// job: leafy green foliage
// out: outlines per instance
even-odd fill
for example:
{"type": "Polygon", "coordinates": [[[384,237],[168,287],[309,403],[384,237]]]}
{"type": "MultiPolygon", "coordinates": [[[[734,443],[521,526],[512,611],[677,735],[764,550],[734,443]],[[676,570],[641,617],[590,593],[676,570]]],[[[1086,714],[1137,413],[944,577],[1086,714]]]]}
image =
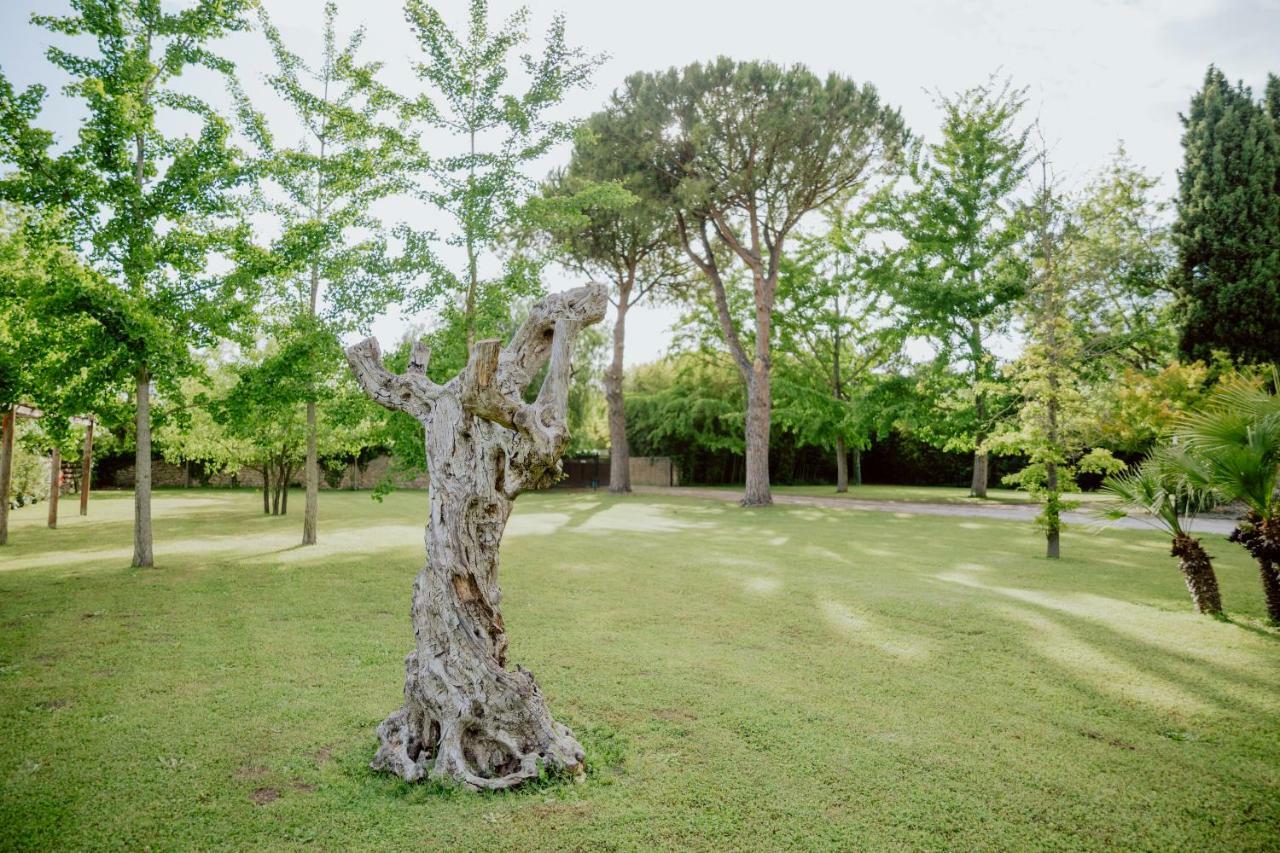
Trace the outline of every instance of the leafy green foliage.
{"type": "Polygon", "coordinates": [[[1236,362],[1257,363],[1280,362],[1280,121],[1277,117],[1277,85],[1271,77],[1265,103],[1259,103],[1243,83],[1232,86],[1219,68],[1211,65],[1183,120],[1184,165],[1180,172],[1174,235],[1179,257],[1173,280],[1182,296],[1183,328],[1182,351],[1192,358],[1209,361],[1216,350],[1226,351],[1236,362]]]}
{"type": "Polygon", "coordinates": [[[1273,388],[1267,388],[1259,377],[1239,376],[1226,379],[1213,389],[1202,407],[1182,416],[1175,427],[1174,436],[1193,464],[1183,466],[1182,472],[1189,487],[1216,491],[1224,502],[1241,501],[1262,520],[1274,519],[1280,511],[1280,501],[1276,493],[1280,480],[1280,399],[1274,390],[1280,379],[1274,372],[1269,378],[1273,388]]]}
{"type": "Polygon", "coordinates": [[[256,288],[251,276],[215,272],[212,254],[234,255],[243,238],[230,193],[244,178],[237,151],[230,144],[231,125],[208,104],[176,86],[184,72],[196,68],[230,76],[232,63],[213,52],[209,45],[227,33],[245,29],[248,0],[203,0],[179,11],[169,11],[153,0],[72,0],[70,16],[36,15],[33,22],[93,49],[82,54],[55,45],[47,51],[49,62],[72,78],[65,91],[83,102],[87,114],[77,141],[61,153],[51,153],[52,136],[33,127],[43,92],[37,88],[16,96],[6,82],[2,158],[19,168],[0,184],[3,197],[62,212],[68,244],[83,248],[84,258],[105,286],[77,289],[64,300],[101,327],[95,360],[129,374],[140,365],[173,392],[176,378],[195,368],[189,354],[192,345],[207,345],[249,319],[256,288]],[[198,128],[190,135],[165,133],[171,118],[185,114],[198,128]]]}
{"type": "MultiPolygon", "coordinates": [[[[461,297],[464,338],[468,345],[474,340],[478,303],[485,298],[482,290],[529,284],[529,278],[509,274],[484,277],[480,267],[484,256],[496,252],[500,235],[514,227],[520,206],[535,186],[525,167],[571,135],[573,124],[550,114],[571,90],[585,86],[601,58],[567,45],[563,15],[552,18],[541,55],[524,54],[520,59],[524,78],[518,90],[512,85],[513,51],[527,41],[528,8],[518,8],[500,27],[490,28],[487,0],[470,0],[467,32],[462,36],[451,30],[438,9],[423,0],[407,0],[404,13],[425,55],[413,68],[427,90],[410,102],[410,114],[425,127],[450,136],[462,149],[435,156],[426,170],[430,180],[420,190],[425,198],[455,221],[456,229],[447,242],[466,250],[466,270],[458,273],[441,264],[432,268],[431,282],[415,294],[413,304],[418,308],[461,297]]],[[[507,298],[533,295],[535,289],[506,290],[507,298]]]]}
{"type": "Polygon", "coordinates": [[[909,334],[926,337],[938,350],[937,366],[949,368],[954,363],[964,364],[973,408],[971,423],[943,439],[948,446],[979,445],[994,425],[996,412],[988,404],[989,388],[997,372],[989,341],[1008,326],[1014,306],[1024,293],[1026,273],[1016,248],[1026,231],[1015,200],[1028,172],[1028,128],[1020,124],[1025,92],[992,82],[937,101],[943,112],[942,138],[910,162],[911,189],[890,199],[881,224],[903,237],[903,248],[889,253],[882,274],[900,311],[901,322],[909,334]]]}
{"type": "Polygon", "coordinates": [[[800,238],[795,259],[783,261],[778,293],[777,347],[775,417],[803,443],[834,449],[840,444],[851,449],[866,450],[874,436],[889,431],[895,411],[886,392],[894,368],[900,366],[903,333],[892,321],[890,306],[874,280],[876,260],[867,245],[864,221],[834,209],[827,232],[800,238]]]}

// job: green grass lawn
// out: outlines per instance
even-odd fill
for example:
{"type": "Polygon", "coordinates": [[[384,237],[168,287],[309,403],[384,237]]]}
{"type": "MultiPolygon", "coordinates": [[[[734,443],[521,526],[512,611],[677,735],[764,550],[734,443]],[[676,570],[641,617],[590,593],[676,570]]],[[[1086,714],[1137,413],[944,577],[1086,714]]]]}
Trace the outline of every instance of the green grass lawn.
{"type": "Polygon", "coordinates": [[[1253,569],[1238,547],[1208,536],[1233,623],[1194,616],[1164,539],[1144,531],[1066,532],[1063,561],[1045,561],[1040,536],[1027,524],[785,506],[749,511],[718,501],[562,492],[522,497],[504,540],[503,584],[512,660],[535,671],[557,717],[572,726],[588,751],[589,778],[485,795],[401,782],[369,771],[377,723],[400,703],[411,582],[420,565],[425,494],[402,492],[377,505],[364,493],[322,493],[321,546],[297,548],[301,517],[264,518],[256,493],[196,490],[157,493],[157,568],[129,569],[129,496],[102,493],[87,520],[70,516],[58,532],[43,529],[44,505],[16,511],[10,543],[0,555],[0,849],[56,848],[595,849],[1277,849],[1280,831],[1280,634],[1262,626],[1261,592],[1253,569]]]}

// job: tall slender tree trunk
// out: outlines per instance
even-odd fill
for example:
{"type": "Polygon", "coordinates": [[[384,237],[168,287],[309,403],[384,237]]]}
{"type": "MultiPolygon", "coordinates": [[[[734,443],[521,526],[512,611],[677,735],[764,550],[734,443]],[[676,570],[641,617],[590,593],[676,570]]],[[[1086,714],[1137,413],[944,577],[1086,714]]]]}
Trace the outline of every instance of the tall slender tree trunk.
{"type": "Polygon", "coordinates": [[[1222,613],[1222,607],[1218,583],[1209,557],[1199,541],[1184,533],[1174,535],[1172,546],[1172,555],[1178,558],[1180,570],[1196,611],[1203,614],[1216,615],[1222,613]]]}
{"type": "Polygon", "coordinates": [[[848,453],[843,436],[838,436],[836,440],[836,466],[837,474],[836,493],[847,493],[849,485],[848,458],[848,453]]]}
{"type": "Polygon", "coordinates": [[[304,465],[305,497],[304,519],[302,545],[314,545],[317,540],[318,500],[318,478],[316,404],[310,401],[307,405],[307,437],[306,456],[304,465]]]}
{"type": "MultiPolygon", "coordinates": [[[[838,320],[832,324],[832,343],[833,347],[832,376],[833,393],[836,401],[844,401],[843,386],[841,375],[841,347],[842,341],[838,320]]],[[[838,435],[836,441],[837,482],[836,487],[836,493],[848,493],[848,454],[844,436],[838,435]]],[[[834,307],[833,316],[841,317],[840,303],[838,297],[833,300],[834,307]]]]}
{"type": "Polygon", "coordinates": [[[145,364],[138,368],[136,376],[136,410],[135,425],[136,435],[135,450],[134,551],[132,567],[149,567],[154,565],[151,501],[152,493],[151,425],[150,418],[150,374],[145,364]]]}
{"type": "Polygon", "coordinates": [[[95,420],[91,417],[87,426],[83,451],[79,501],[79,514],[87,517],[89,496],[91,485],[93,438],[95,420]]]}
{"type": "Polygon", "coordinates": [[[746,482],[742,506],[763,506],[772,504],[769,463],[772,403],[771,392],[771,353],[772,293],[769,282],[757,282],[755,351],[752,363],[748,394],[745,436],[746,466],[746,482]]]}
{"type": "Polygon", "coordinates": [[[275,463],[272,467],[273,480],[272,489],[272,508],[271,513],[274,517],[280,514],[280,497],[281,493],[280,484],[282,477],[282,473],[281,466],[275,463]]]}
{"type": "Polygon", "coordinates": [[[986,498],[988,494],[989,464],[988,455],[982,447],[986,437],[987,407],[986,395],[978,388],[983,379],[982,370],[984,357],[979,324],[975,321],[970,321],[970,353],[973,363],[973,379],[975,395],[974,408],[977,424],[975,435],[975,450],[970,494],[975,497],[986,498]]]}
{"type": "Polygon", "coordinates": [[[263,509],[264,515],[270,515],[270,479],[269,464],[264,462],[261,470],[262,476],[262,491],[263,509]]]}
{"type": "Polygon", "coordinates": [[[61,484],[61,458],[60,449],[55,446],[51,452],[50,490],[48,502],[47,525],[49,529],[56,529],[58,521],[58,512],[61,484]]]}
{"type": "Polygon", "coordinates": [[[853,473],[853,484],[860,487],[863,483],[862,472],[862,451],[858,448],[852,449],[853,473]]]}
{"type": "Polygon", "coordinates": [[[634,280],[634,273],[622,282],[619,289],[613,333],[613,353],[612,360],[604,378],[610,437],[610,475],[609,492],[617,494],[631,493],[629,469],[629,446],[627,438],[625,404],[623,392],[625,337],[625,326],[631,291],[634,280]]]}
{"type": "Polygon", "coordinates": [[[4,412],[2,427],[2,438],[0,438],[0,545],[7,544],[12,473],[12,464],[16,419],[15,410],[11,407],[4,412]]]}

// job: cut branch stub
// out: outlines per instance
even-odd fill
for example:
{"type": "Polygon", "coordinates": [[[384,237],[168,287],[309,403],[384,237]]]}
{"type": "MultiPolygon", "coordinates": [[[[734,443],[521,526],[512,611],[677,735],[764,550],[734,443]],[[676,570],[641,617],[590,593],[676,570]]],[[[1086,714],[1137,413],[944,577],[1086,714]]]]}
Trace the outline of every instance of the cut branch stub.
{"type": "Polygon", "coordinates": [[[502,394],[497,385],[497,375],[502,342],[494,338],[476,342],[473,346],[468,363],[461,377],[461,401],[464,408],[470,413],[514,430],[514,417],[521,403],[502,394]]]}
{"type": "Polygon", "coordinates": [[[507,788],[538,775],[541,766],[580,772],[585,754],[569,730],[553,720],[537,684],[529,671],[505,669],[508,643],[500,608],[501,592],[497,579],[499,544],[515,497],[524,490],[545,487],[558,479],[560,458],[568,438],[567,411],[573,345],[582,326],[603,319],[608,292],[597,284],[548,296],[536,304],[506,349],[495,339],[475,343],[465,370],[442,387],[425,379],[428,352],[424,343],[415,344],[406,374],[394,375],[383,367],[376,341],[369,339],[346,351],[354,373],[364,390],[382,406],[412,414],[424,424],[430,482],[426,564],[414,585],[412,617],[417,644],[406,660],[404,704],[377,729],[381,743],[372,765],[412,781],[427,777],[451,779],[474,789],[507,788]],[[523,403],[523,390],[549,359],[549,369],[534,403],[523,403]]]}

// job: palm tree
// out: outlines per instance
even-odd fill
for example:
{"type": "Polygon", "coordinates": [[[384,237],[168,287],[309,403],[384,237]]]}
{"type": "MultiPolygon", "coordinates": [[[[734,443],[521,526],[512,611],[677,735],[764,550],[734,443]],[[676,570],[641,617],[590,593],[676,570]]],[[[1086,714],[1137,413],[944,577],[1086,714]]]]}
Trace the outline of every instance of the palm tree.
{"type": "Polygon", "coordinates": [[[1188,487],[1179,473],[1184,464],[1194,464],[1189,460],[1181,460],[1179,449],[1162,448],[1129,471],[1107,477],[1101,489],[1118,500],[1124,509],[1107,511],[1112,518],[1124,516],[1126,509],[1147,515],[1154,524],[1172,536],[1172,556],[1176,557],[1194,606],[1197,612],[1216,616],[1222,613],[1220,592],[1210,558],[1199,540],[1190,535],[1188,519],[1216,504],[1216,497],[1209,491],[1188,487]]]}
{"type": "MultiPolygon", "coordinates": [[[[1200,411],[1184,415],[1175,428],[1174,439],[1192,463],[1182,473],[1189,487],[1215,491],[1224,501],[1244,503],[1246,512],[1229,539],[1242,545],[1258,563],[1269,619],[1280,625],[1280,501],[1275,493],[1280,482],[1280,397],[1261,384],[1241,377],[1220,384],[1200,411]]],[[[1280,385],[1280,374],[1272,368],[1272,390],[1280,385]]]]}

